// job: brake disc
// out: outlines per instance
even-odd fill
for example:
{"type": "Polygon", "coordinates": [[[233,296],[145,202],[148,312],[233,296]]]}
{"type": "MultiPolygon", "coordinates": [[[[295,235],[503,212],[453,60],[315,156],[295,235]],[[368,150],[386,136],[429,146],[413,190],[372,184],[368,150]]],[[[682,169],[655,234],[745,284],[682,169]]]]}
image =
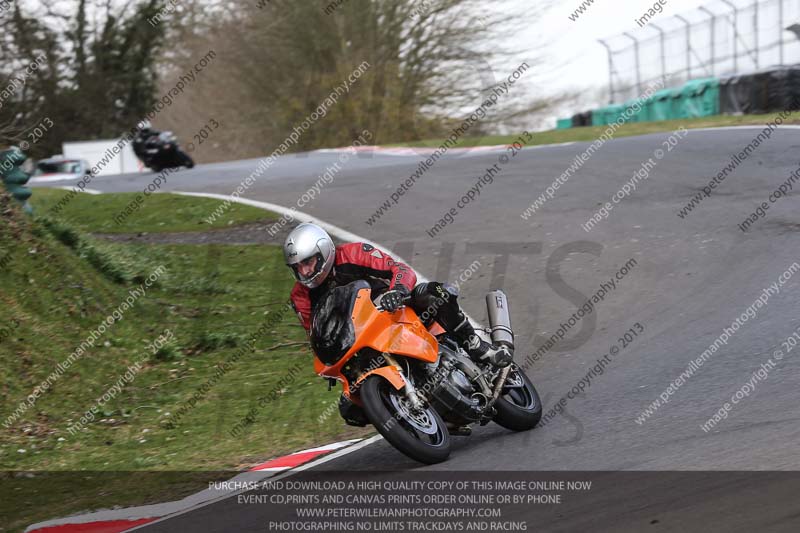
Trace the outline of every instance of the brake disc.
{"type": "Polygon", "coordinates": [[[429,411],[430,408],[422,410],[416,411],[410,408],[408,400],[401,397],[392,390],[389,394],[390,400],[396,411],[407,422],[416,429],[425,434],[432,435],[438,431],[438,425],[436,421],[431,415],[429,411]]]}

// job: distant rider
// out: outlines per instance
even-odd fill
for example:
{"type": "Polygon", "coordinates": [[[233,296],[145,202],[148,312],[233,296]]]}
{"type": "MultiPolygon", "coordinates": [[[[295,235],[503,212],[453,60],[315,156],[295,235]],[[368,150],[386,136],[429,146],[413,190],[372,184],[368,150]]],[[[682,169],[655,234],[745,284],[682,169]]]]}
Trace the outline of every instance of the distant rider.
{"type": "Polygon", "coordinates": [[[139,159],[143,159],[145,152],[147,141],[152,137],[160,135],[161,132],[152,128],[148,122],[139,131],[134,138],[132,145],[134,153],[139,159]]]}

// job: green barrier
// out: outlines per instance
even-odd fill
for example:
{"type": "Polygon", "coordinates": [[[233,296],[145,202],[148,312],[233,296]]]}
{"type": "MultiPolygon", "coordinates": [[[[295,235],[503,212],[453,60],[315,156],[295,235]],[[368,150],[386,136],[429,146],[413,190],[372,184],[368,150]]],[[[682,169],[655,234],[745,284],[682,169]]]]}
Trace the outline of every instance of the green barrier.
{"type": "Polygon", "coordinates": [[[683,93],[683,87],[679,87],[675,89],[669,89],[672,93],[672,120],[683,118],[689,118],[686,107],[686,97],[683,93]]]}
{"type": "Polygon", "coordinates": [[[9,193],[16,199],[22,203],[25,211],[31,214],[32,210],[27,201],[32,194],[31,188],[23,187],[31,177],[19,167],[27,160],[27,156],[16,147],[6,151],[0,152],[0,177],[9,193]]]}
{"type": "Polygon", "coordinates": [[[592,125],[594,126],[611,124],[619,119],[627,108],[625,105],[611,105],[592,111],[592,125]]]}
{"type": "Polygon", "coordinates": [[[567,129],[572,127],[572,118],[567,118],[565,119],[558,119],[557,122],[557,129],[567,129]]]}
{"type": "Polygon", "coordinates": [[[592,111],[591,124],[592,126],[605,125],[606,108],[604,106],[603,108],[599,108],[592,111]]]}
{"type": "Polygon", "coordinates": [[[705,78],[703,79],[691,80],[685,84],[681,90],[682,94],[682,101],[683,115],[687,118],[712,116],[720,114],[720,81],[716,78],[705,78]]]}
{"type": "Polygon", "coordinates": [[[677,117],[673,103],[673,96],[677,91],[679,95],[679,90],[671,89],[662,89],[654,94],[652,98],[653,102],[651,109],[651,120],[656,121],[671,120],[677,117]]]}
{"type": "Polygon", "coordinates": [[[609,112],[607,118],[607,124],[613,123],[617,121],[622,117],[624,113],[627,108],[625,105],[613,105],[609,107],[609,112]]]}
{"type": "Polygon", "coordinates": [[[630,110],[627,117],[622,119],[628,123],[634,123],[640,121],[640,117],[641,111],[637,113],[633,105],[635,102],[635,100],[630,100],[621,105],[622,109],[618,117],[624,117],[624,111],[630,110]]]}
{"type": "Polygon", "coordinates": [[[641,110],[638,114],[638,122],[646,122],[653,121],[653,118],[655,101],[653,97],[649,97],[649,98],[642,102],[641,103],[641,110]]]}
{"type": "MultiPolygon", "coordinates": [[[[691,80],[679,88],[662,89],[640,104],[640,111],[631,113],[625,122],[640,122],[673,120],[678,119],[711,116],[720,114],[720,80],[716,78],[702,78],[704,79],[691,80]]],[[[622,105],[610,105],[592,111],[592,118],[591,122],[593,126],[608,125],[620,119],[628,108],[632,109],[637,100],[631,100],[622,105]]]]}
{"type": "Polygon", "coordinates": [[[649,120],[649,113],[645,102],[639,102],[639,99],[635,99],[627,101],[623,106],[623,113],[630,108],[629,117],[626,122],[634,123],[641,122],[645,122],[649,120]],[[636,110],[637,104],[638,103],[639,111],[636,110]]]}
{"type": "Polygon", "coordinates": [[[671,104],[672,106],[672,119],[682,119],[688,117],[685,102],[685,98],[682,91],[682,88],[672,90],[671,104]]]}
{"type": "Polygon", "coordinates": [[[650,106],[653,104],[649,101],[643,102],[639,102],[640,111],[636,112],[634,107],[638,100],[634,99],[629,101],[624,104],[611,105],[591,111],[591,123],[594,126],[607,125],[620,121],[627,123],[649,121],[652,113],[650,106]]]}

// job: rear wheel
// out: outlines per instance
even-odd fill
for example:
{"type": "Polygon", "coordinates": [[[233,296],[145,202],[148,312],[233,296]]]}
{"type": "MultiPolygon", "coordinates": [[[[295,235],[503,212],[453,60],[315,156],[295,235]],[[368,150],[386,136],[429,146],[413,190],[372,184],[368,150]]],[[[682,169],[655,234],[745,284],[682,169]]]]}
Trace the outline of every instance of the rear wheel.
{"type": "Polygon", "coordinates": [[[494,405],[498,414],[493,418],[494,422],[508,429],[515,431],[524,431],[534,428],[540,420],[542,415],[542,405],[538,394],[529,377],[514,363],[499,397],[494,405]]]}
{"type": "Polygon", "coordinates": [[[439,414],[431,406],[418,411],[413,410],[405,396],[382,377],[373,375],[369,377],[363,382],[360,393],[366,415],[369,420],[387,441],[404,454],[422,463],[430,464],[442,462],[448,458],[450,450],[449,432],[439,414]]]}

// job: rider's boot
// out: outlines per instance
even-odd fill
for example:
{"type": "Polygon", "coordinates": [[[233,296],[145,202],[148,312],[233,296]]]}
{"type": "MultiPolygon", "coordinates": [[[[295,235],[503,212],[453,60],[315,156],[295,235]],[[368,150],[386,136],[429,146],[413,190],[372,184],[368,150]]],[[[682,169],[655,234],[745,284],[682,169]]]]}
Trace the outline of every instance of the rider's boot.
{"type": "Polygon", "coordinates": [[[461,345],[473,361],[481,363],[487,363],[498,368],[506,367],[513,362],[513,357],[506,346],[497,346],[486,342],[477,335],[473,327],[465,317],[461,324],[456,327],[453,332],[459,340],[461,345]]]}
{"type": "Polygon", "coordinates": [[[455,338],[473,360],[480,363],[488,363],[498,368],[507,366],[514,360],[511,353],[506,346],[495,346],[484,341],[478,336],[457,302],[458,290],[451,285],[433,282],[417,285],[412,294],[414,308],[418,310],[422,317],[434,319],[448,332],[455,338]]]}

